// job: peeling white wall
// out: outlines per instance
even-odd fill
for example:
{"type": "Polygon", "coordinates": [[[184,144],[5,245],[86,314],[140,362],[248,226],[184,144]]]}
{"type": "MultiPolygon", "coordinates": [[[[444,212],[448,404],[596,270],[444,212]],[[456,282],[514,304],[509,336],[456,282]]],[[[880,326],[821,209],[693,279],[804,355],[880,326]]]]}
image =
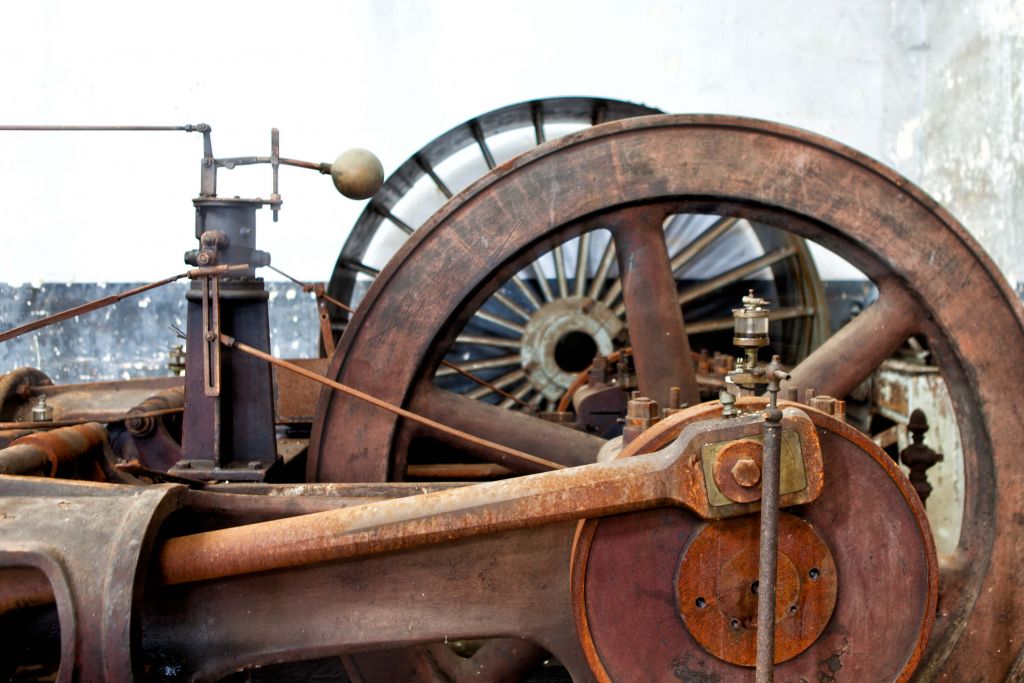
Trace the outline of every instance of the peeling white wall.
{"type": "MultiPolygon", "coordinates": [[[[281,128],[283,155],[325,162],[349,145],[372,148],[390,171],[427,140],[471,116],[515,101],[554,95],[597,95],[641,101],[670,111],[731,113],[778,120],[824,133],[894,165],[943,201],[980,237],[1012,279],[1024,279],[1021,210],[1021,0],[778,2],[735,1],[522,2],[358,0],[295,4],[269,2],[83,3],[66,0],[8,5],[0,49],[0,123],[211,123],[218,155],[266,154],[270,126],[281,128]]],[[[0,232],[0,281],[143,281],[181,270],[181,253],[192,246],[192,198],[198,187],[199,137],[185,134],[0,134],[0,232]]],[[[326,179],[302,170],[282,169],[284,207],[279,224],[261,215],[260,246],[273,252],[276,264],[302,278],[325,279],[361,204],[339,198],[326,179]]],[[[222,173],[222,193],[266,196],[270,190],[266,168],[222,173]]],[[[845,276],[829,265],[826,275],[845,276]]]]}
{"type": "MultiPolygon", "coordinates": [[[[1024,282],[1024,2],[1008,0],[986,0],[966,3],[947,0],[934,0],[927,2],[927,50],[922,77],[923,93],[920,110],[900,127],[899,134],[914,138],[914,157],[909,165],[916,180],[960,219],[989,252],[1013,284],[1024,282]]],[[[898,155],[897,164],[904,163],[902,155],[898,155]]]]}

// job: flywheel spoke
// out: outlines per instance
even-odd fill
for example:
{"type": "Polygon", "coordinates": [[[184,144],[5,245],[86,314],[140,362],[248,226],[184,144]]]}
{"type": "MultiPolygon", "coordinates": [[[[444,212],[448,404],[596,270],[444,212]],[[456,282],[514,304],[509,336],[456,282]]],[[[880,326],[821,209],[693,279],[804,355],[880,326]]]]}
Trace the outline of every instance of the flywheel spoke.
{"type": "Polygon", "coordinates": [[[672,272],[679,272],[710,245],[735,225],[739,219],[731,217],[721,217],[700,235],[674,256],[671,261],[672,272]]]}
{"type": "MultiPolygon", "coordinates": [[[[504,389],[525,378],[525,372],[520,368],[518,368],[490,382],[491,385],[500,389],[504,389]]],[[[484,398],[495,392],[488,387],[481,386],[466,393],[466,397],[478,400],[484,398]]],[[[508,365],[511,363],[505,362],[501,365],[508,365]]],[[[519,357],[515,357],[516,363],[519,357]]]]}
{"type": "MultiPolygon", "coordinates": [[[[491,358],[482,359],[461,363],[454,363],[455,366],[464,371],[474,373],[480,370],[498,368],[518,364],[520,360],[519,355],[508,355],[491,358]]],[[[449,367],[441,366],[436,373],[436,377],[450,376],[458,373],[457,371],[449,367]]]]}
{"type": "Polygon", "coordinates": [[[516,334],[521,336],[524,332],[523,326],[491,313],[480,309],[474,315],[479,318],[501,327],[516,334]]]}
{"type": "Polygon", "coordinates": [[[510,298],[499,291],[493,294],[493,298],[524,320],[529,320],[530,315],[527,311],[510,299],[510,298]]]}
{"type": "Polygon", "coordinates": [[[842,328],[794,369],[790,380],[783,386],[813,389],[817,393],[843,398],[865,379],[909,337],[919,331],[923,321],[923,315],[920,306],[904,288],[894,283],[878,283],[880,292],[878,300],[842,328]]]}
{"type": "Polygon", "coordinates": [[[679,304],[684,305],[718,290],[741,281],[763,269],[779,262],[794,255],[797,251],[796,247],[786,246],[775,250],[737,266],[715,277],[709,279],[680,293],[678,297],[679,304]]]}
{"type": "Polygon", "coordinates": [[[568,298],[569,295],[564,255],[564,251],[561,245],[556,245],[552,251],[554,261],[556,276],[556,280],[558,288],[558,293],[560,298],[568,298]]]}
{"type": "Polygon", "coordinates": [[[612,231],[616,244],[623,289],[623,300],[630,340],[637,368],[640,391],[664,406],[668,404],[669,389],[674,386],[680,387],[684,401],[694,405],[700,399],[686,331],[681,310],[677,303],[676,283],[671,270],[663,229],[664,210],[657,207],[645,207],[620,213],[612,231]]]}
{"type": "Polygon", "coordinates": [[[548,282],[539,258],[531,263],[531,265],[537,280],[538,285],[540,289],[545,302],[551,302],[555,298],[548,282]]]}
{"type": "Polygon", "coordinates": [[[492,347],[517,349],[521,348],[521,342],[516,339],[486,335],[461,334],[456,339],[456,344],[488,346],[492,347]]]}
{"type": "Polygon", "coordinates": [[[592,234],[589,232],[581,234],[578,240],[578,244],[576,268],[574,282],[574,296],[581,297],[585,295],[587,280],[587,272],[589,264],[589,251],[592,234]]]}
{"type": "Polygon", "coordinates": [[[588,297],[595,300],[599,297],[611,266],[615,260],[615,241],[609,237],[593,280],[591,282],[590,288],[587,294],[588,297]]]}
{"type": "MultiPolygon", "coordinates": [[[[687,323],[687,332],[692,335],[734,329],[735,318],[729,317],[687,323]]],[[[772,321],[782,321],[800,318],[807,318],[815,316],[815,308],[808,306],[796,306],[771,309],[768,318],[772,321]]]]}
{"type": "MultiPolygon", "coordinates": [[[[482,438],[490,439],[566,466],[575,466],[596,462],[597,452],[606,441],[600,438],[518,412],[508,410],[427,384],[414,396],[409,410],[432,418],[449,426],[466,431],[482,438]]],[[[476,455],[462,443],[451,444],[476,455]]],[[[445,434],[437,434],[438,439],[445,440],[445,434]]]]}

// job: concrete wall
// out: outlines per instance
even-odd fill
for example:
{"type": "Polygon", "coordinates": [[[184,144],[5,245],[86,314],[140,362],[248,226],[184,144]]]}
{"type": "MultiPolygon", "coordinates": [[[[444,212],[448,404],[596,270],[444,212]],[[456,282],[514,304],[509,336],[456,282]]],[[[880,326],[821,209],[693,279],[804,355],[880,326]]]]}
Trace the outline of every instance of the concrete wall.
{"type": "Polygon", "coordinates": [[[896,129],[897,148],[901,139],[912,138],[912,154],[908,160],[898,148],[895,163],[908,166],[908,172],[941,202],[951,209],[989,251],[1012,283],[1024,283],[1024,2],[1008,0],[986,0],[968,3],[939,0],[926,3],[926,48],[922,74],[921,108],[896,129]]]}
{"type": "MultiPolygon", "coordinates": [[[[0,44],[0,121],[47,123],[212,123],[216,154],[265,154],[269,127],[280,126],[284,155],[328,162],[341,148],[358,145],[375,149],[390,170],[428,139],[472,115],[512,102],[541,96],[589,94],[637,100],[672,111],[733,113],[779,120],[824,133],[891,163],[949,205],[994,253],[1010,278],[1024,278],[1024,257],[1016,247],[1021,237],[1021,0],[778,2],[583,2],[480,2],[467,0],[427,3],[367,0],[286,5],[268,2],[182,2],[162,11],[135,3],[84,4],[67,1],[14,4],[5,11],[5,38],[0,44]]],[[[191,246],[192,212],[189,200],[198,189],[199,136],[184,134],[0,134],[1,229],[0,282],[121,282],[149,280],[180,270],[182,252],[191,246]]],[[[285,207],[278,225],[261,216],[261,242],[280,266],[303,278],[324,279],[361,205],[337,197],[324,177],[287,168],[281,173],[285,207]]],[[[270,175],[265,168],[223,173],[222,190],[225,194],[267,195],[270,175]]]]}

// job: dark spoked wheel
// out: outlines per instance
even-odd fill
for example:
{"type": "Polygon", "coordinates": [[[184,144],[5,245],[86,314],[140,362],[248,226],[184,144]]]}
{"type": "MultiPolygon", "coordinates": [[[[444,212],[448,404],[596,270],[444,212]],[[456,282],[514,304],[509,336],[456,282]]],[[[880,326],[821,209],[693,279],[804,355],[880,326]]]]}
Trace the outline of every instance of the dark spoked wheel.
{"type": "MultiPolygon", "coordinates": [[[[480,377],[521,401],[505,398],[448,367],[438,368],[436,383],[447,390],[508,408],[529,404],[542,410],[555,408],[579,371],[587,367],[596,353],[608,354],[628,343],[621,275],[616,258],[616,245],[609,232],[598,228],[577,237],[568,232],[516,272],[492,284],[490,298],[477,308],[450,346],[445,360],[480,377]]],[[[339,256],[329,287],[332,296],[355,306],[382,267],[435,209],[489,169],[545,141],[608,121],[661,113],[643,105],[598,98],[559,98],[520,103],[484,114],[441,135],[400,166],[360,216],[339,256]]],[[[750,286],[777,305],[773,333],[786,360],[791,365],[806,356],[828,333],[827,312],[817,273],[802,238],[743,218],[688,214],[663,217],[665,238],[681,305],[686,307],[692,348],[728,351],[730,322],[722,313],[750,286]]],[[[335,328],[344,327],[343,313],[336,311],[335,328]]],[[[561,182],[571,192],[572,177],[561,182]]]]}

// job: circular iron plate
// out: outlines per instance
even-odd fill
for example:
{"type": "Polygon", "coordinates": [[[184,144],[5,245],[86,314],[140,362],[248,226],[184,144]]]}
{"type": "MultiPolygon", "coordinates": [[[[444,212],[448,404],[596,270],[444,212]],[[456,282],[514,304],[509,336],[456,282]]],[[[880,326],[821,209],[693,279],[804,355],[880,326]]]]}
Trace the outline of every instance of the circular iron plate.
{"type": "MultiPolygon", "coordinates": [[[[753,667],[756,659],[756,634],[759,519],[756,515],[708,523],[693,539],[682,556],[677,577],[677,596],[680,612],[688,630],[708,652],[730,663],[753,667]]],[[[835,605],[837,589],[836,569],[831,552],[810,524],[793,515],[781,513],[779,523],[779,555],[776,606],[776,664],[793,658],[812,644],[824,630],[835,605]]]]}
{"type": "MultiPolygon", "coordinates": [[[[791,596],[785,606],[823,611],[813,618],[793,620],[798,629],[780,628],[779,660],[775,680],[828,680],[842,670],[841,681],[906,681],[917,666],[934,620],[937,597],[937,560],[923,508],[912,489],[889,457],[860,432],[831,417],[804,407],[818,429],[824,459],[825,487],[816,502],[792,510],[833,555],[834,570],[822,559],[817,567],[804,567],[821,547],[805,536],[796,548],[787,541],[784,551],[797,573],[817,568],[821,577],[832,571],[837,579],[834,609],[829,619],[824,613],[830,602],[827,595],[801,603],[796,586],[784,587],[779,597],[791,596]]],[[[577,629],[589,664],[600,681],[626,681],[733,680],[750,675],[751,668],[710,655],[705,644],[722,653],[737,651],[727,642],[715,644],[712,625],[692,623],[681,611],[683,598],[690,599],[690,577],[683,576],[687,556],[709,524],[682,510],[650,510],[581,523],[573,556],[572,588],[577,629]]],[[[641,444],[656,445],[689,421],[712,416],[721,407],[704,403],[665,420],[661,438],[642,440],[641,444]]],[[[726,551],[740,582],[750,585],[756,561],[755,550],[749,567],[726,551]]],[[[729,592],[723,581],[715,596],[701,595],[709,604],[729,592]]],[[[742,614],[742,606],[734,597],[729,609],[742,614]]],[[[721,560],[708,559],[717,571],[721,560]]]]}

